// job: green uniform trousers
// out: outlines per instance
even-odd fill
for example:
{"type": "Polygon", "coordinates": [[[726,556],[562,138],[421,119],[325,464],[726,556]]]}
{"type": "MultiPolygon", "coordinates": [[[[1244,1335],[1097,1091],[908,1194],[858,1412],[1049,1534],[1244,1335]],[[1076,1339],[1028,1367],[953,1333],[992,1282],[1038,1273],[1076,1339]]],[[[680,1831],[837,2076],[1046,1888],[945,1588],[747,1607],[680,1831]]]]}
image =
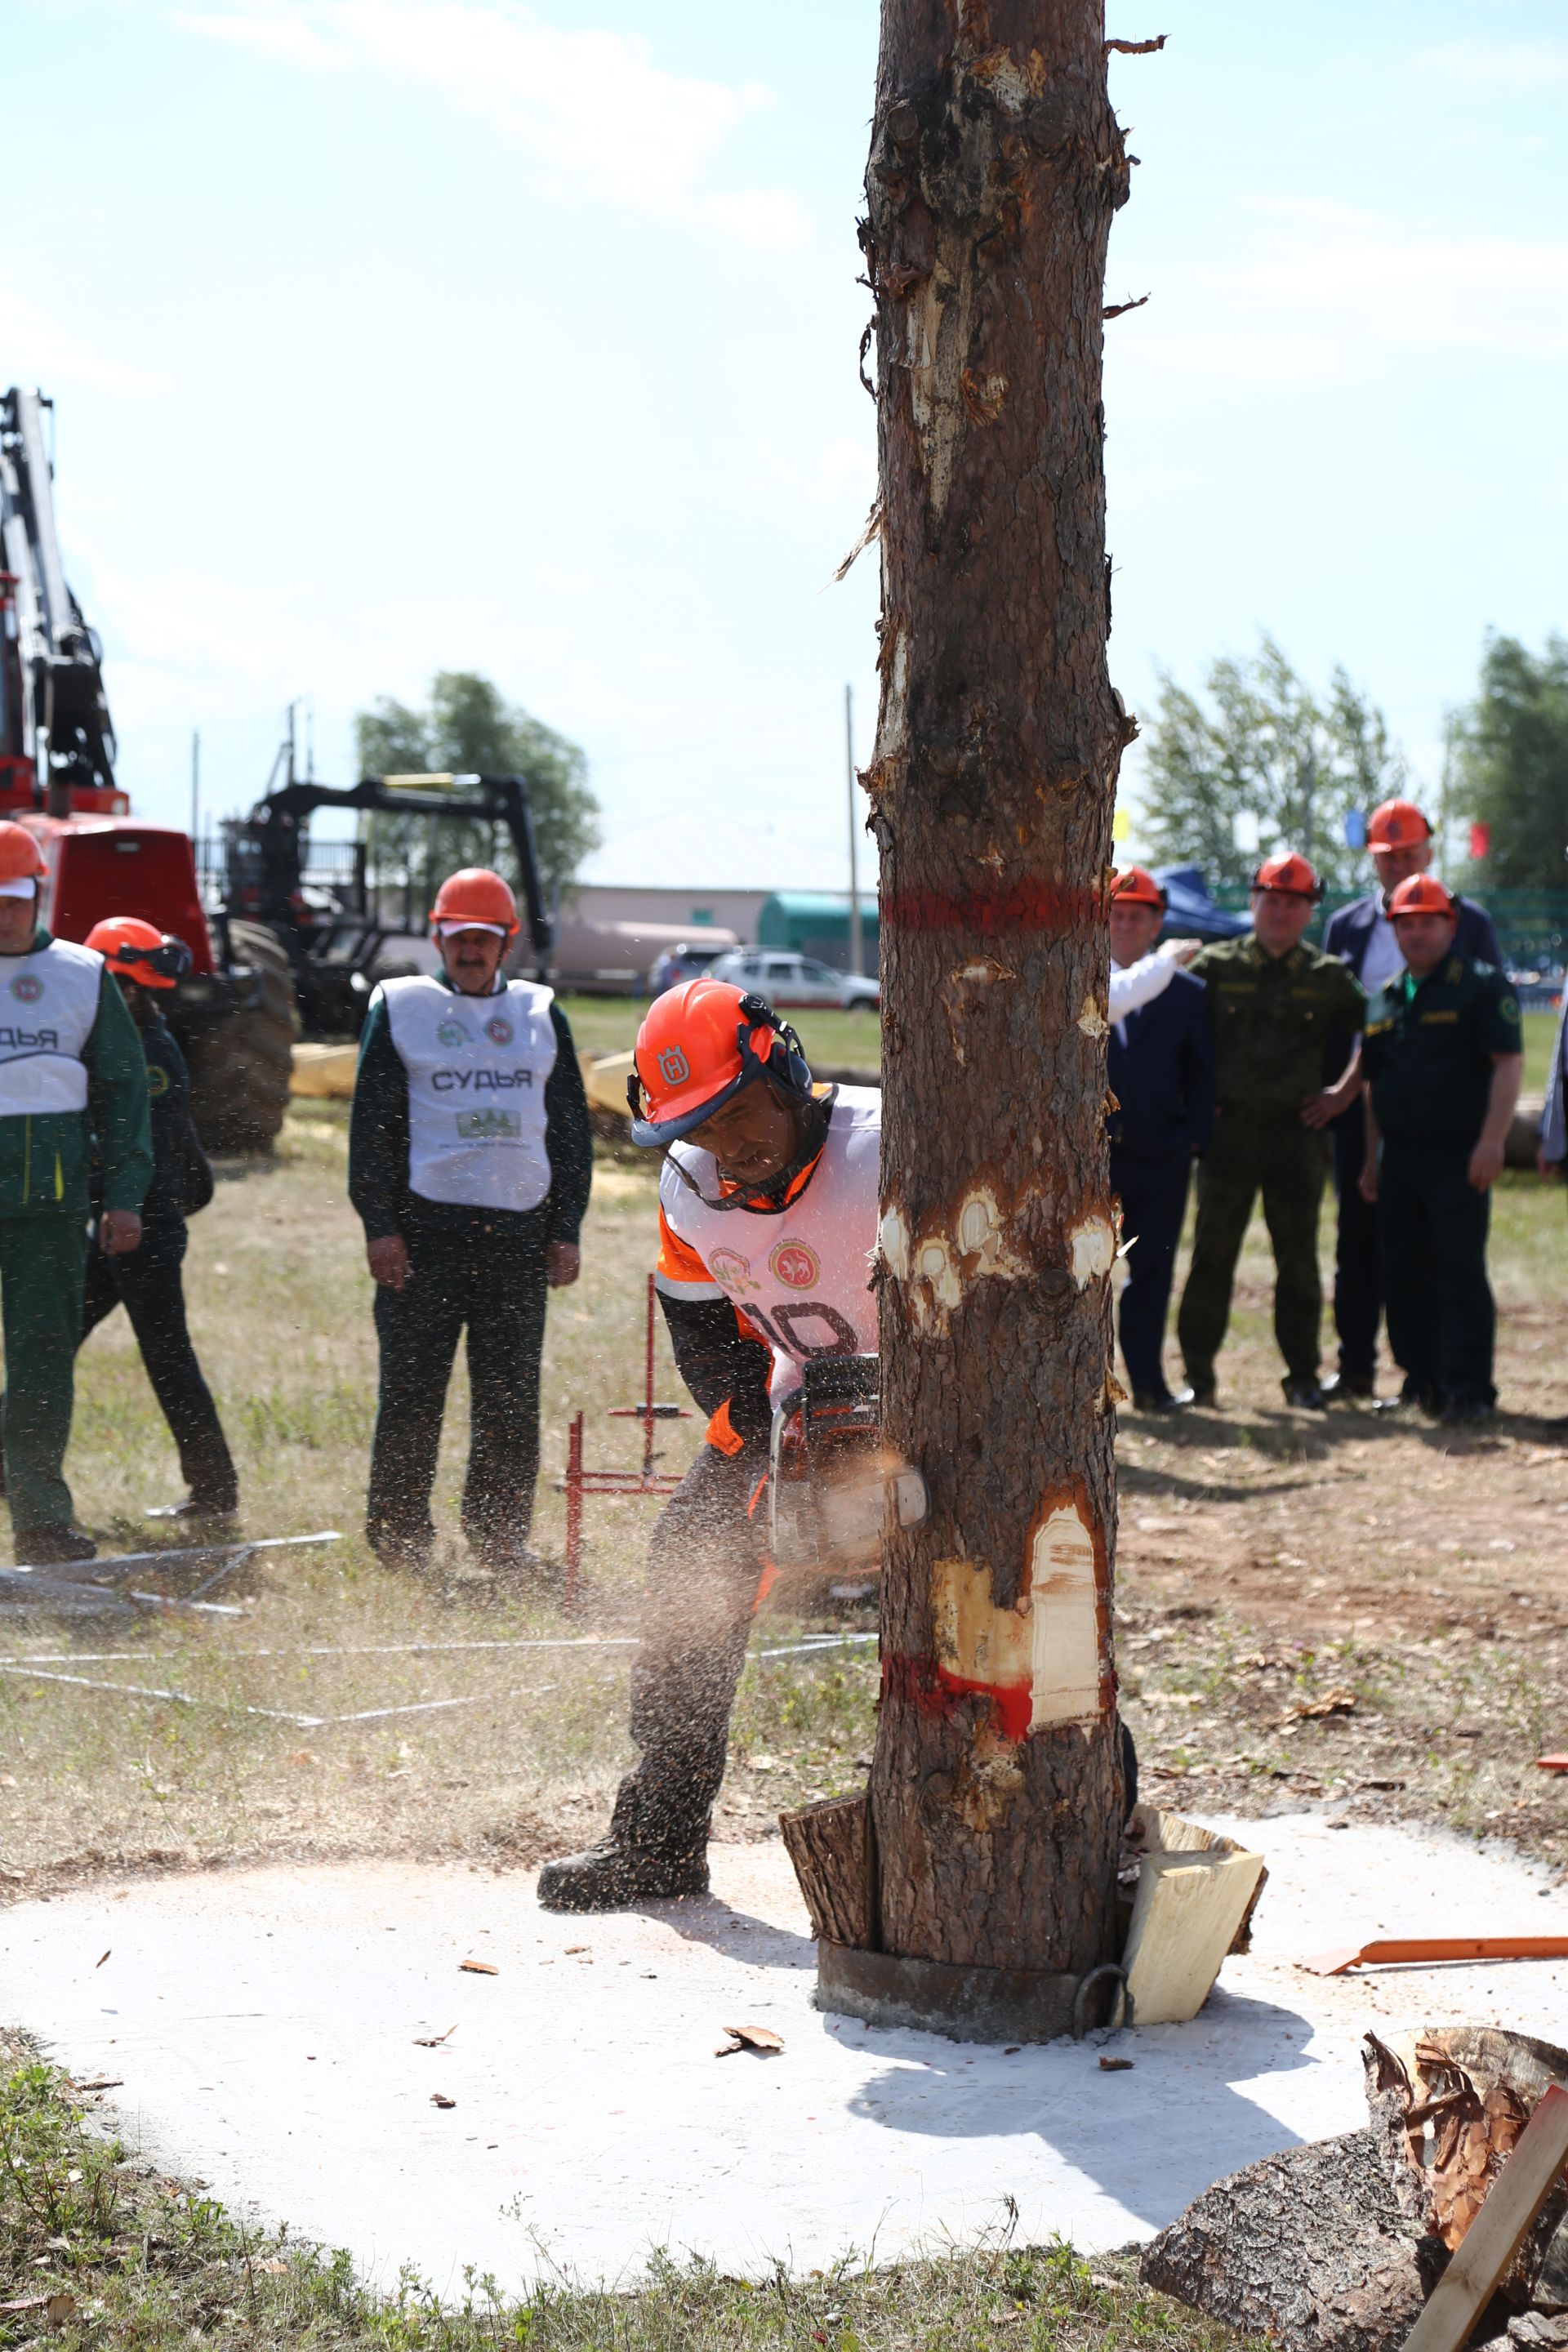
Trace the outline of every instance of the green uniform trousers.
{"type": "Polygon", "coordinates": [[[19,1538],[42,1528],[69,1524],[73,1500],[61,1471],[71,1428],[74,1393],[74,1362],[80,1337],[88,1236],[85,1216],[37,1214],[0,1219],[0,1314],[5,1352],[4,1461],[14,1534],[19,1538]]]}
{"type": "Polygon", "coordinates": [[[1221,1113],[1197,1172],[1197,1210],[1192,1262],[1178,1316],[1178,1338],[1187,1378],[1199,1391],[1214,1385],[1215,1361],[1229,1320],[1235,1269],[1255,1202],[1259,1192],[1276,1263],[1274,1328],[1289,1383],[1317,1380],[1322,1299],[1317,1249],[1319,1214],[1329,1161],[1325,1135],[1301,1126],[1298,1113],[1283,1108],[1276,1112],[1221,1113]]]}
{"type": "Polygon", "coordinates": [[[1380,1152],[1377,1203],[1390,1350],[1405,1375],[1406,1395],[1444,1404],[1494,1403],[1493,1366],[1495,1307],[1485,1263],[1491,1197],[1468,1182],[1469,1143],[1384,1137],[1380,1152]]]}

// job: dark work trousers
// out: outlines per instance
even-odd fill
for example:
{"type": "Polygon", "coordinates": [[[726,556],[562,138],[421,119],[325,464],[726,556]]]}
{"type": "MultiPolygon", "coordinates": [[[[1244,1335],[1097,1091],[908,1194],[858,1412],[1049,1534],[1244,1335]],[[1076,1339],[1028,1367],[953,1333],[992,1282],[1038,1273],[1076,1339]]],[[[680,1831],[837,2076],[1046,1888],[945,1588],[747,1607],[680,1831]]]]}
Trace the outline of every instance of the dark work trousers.
{"type": "Polygon", "coordinates": [[[760,1501],[755,1518],[747,1515],[767,1462],[759,1448],[731,1457],[705,1446],[663,1509],[652,1532],[640,1629],[641,1645],[631,1671],[630,1735],[642,1752],[640,1762],[620,1783],[610,1831],[616,1843],[678,1859],[705,1849],[712,1805],[723,1778],[731,1707],[744,1658],[762,1567],[765,1523],[760,1501]]]}
{"type": "Polygon", "coordinates": [[[82,1340],[119,1306],[123,1305],[136,1339],[150,1381],[177,1447],[181,1469],[194,1499],[215,1514],[232,1512],[238,1505],[237,1475],[212,1394],[205,1380],[188,1330],[181,1275],[188,1237],[183,1219],[149,1220],[137,1251],[109,1258],[94,1244],[88,1255],[81,1326],[82,1340]]]}
{"type": "Polygon", "coordinates": [[[1384,1306],[1378,1207],[1362,1198],[1360,1181],[1364,1164],[1366,1134],[1363,1102],[1359,1100],[1333,1124],[1333,1171],[1338,1207],[1333,1313],[1339,1345],[1340,1372],[1354,1379],[1372,1380],[1375,1367],[1378,1328],[1384,1306]]]}
{"type": "Polygon", "coordinates": [[[1178,1314],[1178,1334],[1188,1379],[1199,1391],[1213,1385],[1215,1360],[1227,1328],[1237,1262],[1258,1192],[1276,1261],[1274,1328],[1290,1382],[1316,1381],[1322,1293],[1317,1256],[1318,1223],[1329,1151],[1325,1137],[1301,1124],[1298,1112],[1285,1109],[1221,1112],[1198,1171],[1196,1216],[1192,1262],[1178,1314]]]}
{"type": "Polygon", "coordinates": [[[1379,1160],[1378,1202],[1390,1349],[1412,1392],[1431,1395],[1443,1403],[1494,1403],[1495,1307],[1485,1263],[1491,1199],[1467,1181],[1470,1145],[1384,1137],[1379,1160]]]}
{"type": "Polygon", "coordinates": [[[1159,1396],[1167,1392],[1162,1354],[1176,1255],[1186,1205],[1191,1167],[1190,1152],[1141,1158],[1111,1149],[1110,1162],[1111,1190],[1121,1199],[1123,1242],[1131,1244],[1126,1261],[1130,1274],[1120,1302],[1119,1336],[1129,1377],[1135,1393],[1159,1396]]]}
{"type": "Polygon", "coordinates": [[[382,1558],[412,1564],[424,1560],[435,1538],[430,1509],[447,1388],[459,1339],[466,1331],[470,1394],[470,1444],[461,1510],[463,1530],[476,1549],[500,1556],[528,1541],[538,1468],[540,1370],[546,1314],[545,1219],[510,1217],[503,1227],[479,1220],[454,1230],[407,1230],[412,1271],[402,1292],[377,1286],[374,1315],[380,1348],[379,1395],[370,1470],[366,1535],[382,1558]]]}

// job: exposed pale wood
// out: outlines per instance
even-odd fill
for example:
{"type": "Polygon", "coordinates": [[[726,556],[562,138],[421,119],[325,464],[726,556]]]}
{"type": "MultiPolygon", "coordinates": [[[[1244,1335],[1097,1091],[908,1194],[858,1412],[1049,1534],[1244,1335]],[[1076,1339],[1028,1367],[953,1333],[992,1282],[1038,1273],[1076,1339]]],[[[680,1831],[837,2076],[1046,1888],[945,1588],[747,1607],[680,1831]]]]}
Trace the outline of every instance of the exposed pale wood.
{"type": "Polygon", "coordinates": [[[1138,2024],[1184,2021],[1195,2016],[1208,1996],[1253,1900],[1263,1868],[1262,1856],[1237,1849],[1231,1852],[1150,1853],[1142,1862],[1122,1963],[1138,2024]]]}
{"type": "Polygon", "coordinates": [[[854,1948],[875,1948],[878,1940],[868,1807],[864,1795],[826,1800],[779,1817],[781,1830],[810,1916],[814,1938],[854,1948]]]}
{"type": "Polygon", "coordinates": [[[1542,2095],[1531,2120],[1405,2342],[1405,2352],[1459,2352],[1554,2186],[1568,2157],[1568,2093],[1555,2084],[1542,2095]]]}

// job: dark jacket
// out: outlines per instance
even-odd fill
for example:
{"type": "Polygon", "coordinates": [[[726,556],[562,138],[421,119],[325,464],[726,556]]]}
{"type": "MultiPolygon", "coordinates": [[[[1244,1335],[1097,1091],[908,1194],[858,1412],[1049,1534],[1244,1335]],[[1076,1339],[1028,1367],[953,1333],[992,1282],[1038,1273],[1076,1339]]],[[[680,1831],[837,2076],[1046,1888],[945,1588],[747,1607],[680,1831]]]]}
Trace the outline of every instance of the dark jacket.
{"type": "Polygon", "coordinates": [[[1205,988],[1184,971],[1178,971],[1161,996],[1111,1027],[1108,1045],[1108,1081],[1120,1107],[1108,1118],[1108,1134],[1112,1149],[1140,1159],[1185,1155],[1205,1149],[1213,1122],[1215,1087],[1213,1034],[1205,988]]]}
{"type": "MultiPolygon", "coordinates": [[[[550,1007],[557,1046],[554,1066],[545,1085],[546,1150],[552,1175],[551,1190],[540,1208],[516,1213],[417,1199],[408,1184],[409,1131],[407,1072],[395,1048],[384,1000],[372,1003],[362,1036],[351,1118],[349,1192],[369,1242],[406,1232],[411,1224],[427,1232],[459,1233],[467,1229],[533,1226],[542,1218],[545,1241],[576,1243],[590,1195],[593,1170],[593,1136],[584,1082],[569,1026],[557,1003],[550,1007]]],[[[443,971],[437,979],[450,987],[443,971]]]]}
{"type": "Polygon", "coordinates": [[[1495,1059],[1523,1053],[1518,998],[1507,975],[1484,963],[1472,963],[1456,952],[1418,982],[1406,970],[1380,992],[1368,1007],[1363,1034],[1363,1064],[1380,1135],[1385,1139],[1469,1150],[1479,1137],[1489,1108],[1495,1059]]]}
{"type": "MultiPolygon", "coordinates": [[[[156,1229],[173,1232],[211,1200],[214,1187],[212,1172],[193,1119],[188,1070],[183,1052],[159,1013],[154,1013],[139,1030],[146,1068],[153,1173],[141,1208],[149,1241],[156,1229]]],[[[96,1216],[104,1207],[105,1173],[101,1158],[95,1156],[91,1182],[91,1206],[96,1216]]]]}
{"type": "MultiPolygon", "coordinates": [[[[1330,917],[1323,934],[1323,950],[1342,960],[1359,981],[1383,903],[1382,891],[1376,890],[1342,908],[1330,917]]],[[[1480,905],[1462,898],[1458,900],[1458,923],[1454,951],[1470,963],[1486,963],[1500,969],[1502,960],[1491,919],[1480,905]]]]}

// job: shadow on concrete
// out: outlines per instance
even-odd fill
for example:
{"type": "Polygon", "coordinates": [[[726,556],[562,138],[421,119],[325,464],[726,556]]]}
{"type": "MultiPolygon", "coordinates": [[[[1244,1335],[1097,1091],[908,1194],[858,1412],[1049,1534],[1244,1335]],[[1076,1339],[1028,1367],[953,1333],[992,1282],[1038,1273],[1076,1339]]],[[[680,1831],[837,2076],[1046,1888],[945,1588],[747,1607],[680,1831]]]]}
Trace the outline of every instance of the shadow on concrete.
{"type": "Polygon", "coordinates": [[[629,1907],[672,1928],[683,1940],[705,1946],[742,1963],[761,1969],[816,1969],[816,1943],[807,1936],[738,1909],[715,1894],[704,1897],[647,1901],[629,1907]]]}
{"type": "MultiPolygon", "coordinates": [[[[824,2028],[845,2042],[901,2061],[869,2079],[847,2104],[848,2112],[896,2134],[1006,2138],[1027,2133],[1130,2211],[1159,2227],[1214,2181],[1301,2139],[1237,2084],[1304,2068],[1314,2029],[1310,2020],[1279,2005],[1216,1990],[1196,2021],[1089,2040],[1006,2051],[954,2043],[923,2033],[874,2031],[842,2019],[824,2018],[824,2028]],[[1104,2073],[1098,2061],[1104,2053],[1133,2060],[1131,2072],[1104,2073]]],[[[1357,2128],[1365,2116],[1351,2112],[1341,2127],[1357,2128]]]]}

